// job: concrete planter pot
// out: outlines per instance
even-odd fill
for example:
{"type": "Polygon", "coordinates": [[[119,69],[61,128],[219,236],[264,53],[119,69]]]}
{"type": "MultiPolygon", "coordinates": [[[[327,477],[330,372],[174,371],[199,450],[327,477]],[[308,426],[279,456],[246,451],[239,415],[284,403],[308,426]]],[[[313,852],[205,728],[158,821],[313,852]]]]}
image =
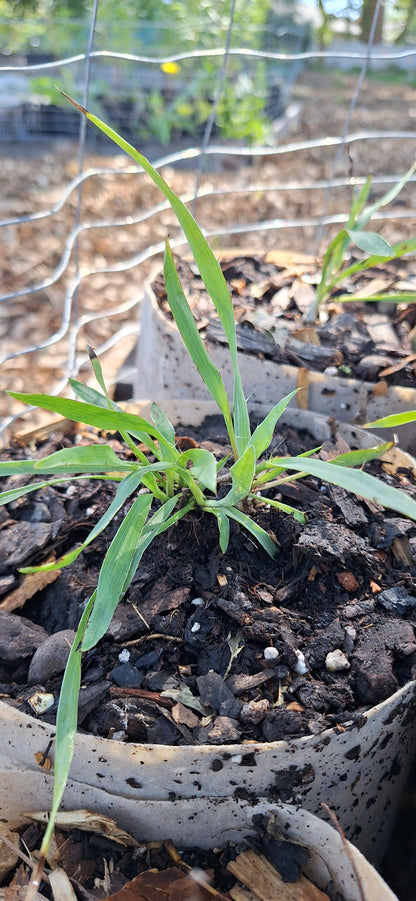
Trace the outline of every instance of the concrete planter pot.
{"type": "MultiPolygon", "coordinates": [[[[244,829],[254,808],[242,802],[235,806],[240,791],[248,792],[264,806],[272,797],[321,816],[323,801],[334,811],[346,835],[370,861],[377,863],[382,857],[416,747],[416,682],[412,681],[375,707],[364,711],[357,721],[321,733],[287,741],[195,746],[174,746],[127,744],[81,733],[77,737],[74,758],[63,804],[65,809],[85,807],[114,817],[121,827],[150,840],[173,834],[177,843],[192,842],[207,843],[234,835],[237,818],[245,811],[244,829]]],[[[0,817],[7,822],[17,823],[27,810],[50,808],[53,772],[40,769],[33,755],[45,749],[54,735],[54,728],[0,701],[0,817]]],[[[332,435],[332,420],[306,411],[287,410],[281,423],[308,429],[319,443],[332,435]]],[[[163,406],[172,421],[195,425],[217,410],[214,404],[178,402],[163,406]]],[[[352,448],[374,445],[374,436],[343,423],[338,428],[352,448]]],[[[383,459],[390,472],[401,466],[416,471],[416,460],[394,447],[383,459]]],[[[141,415],[148,415],[147,403],[129,405],[141,415]]],[[[53,744],[49,754],[53,764],[53,744]]],[[[264,416],[266,409],[256,408],[264,416]]],[[[254,813],[262,810],[255,804],[254,813]]]]}
{"type": "MultiPolygon", "coordinates": [[[[173,839],[177,848],[182,846],[220,847],[228,842],[245,842],[254,834],[252,819],[254,814],[272,816],[282,838],[299,844],[309,851],[309,862],[302,869],[304,875],[324,892],[328,885],[346,901],[362,901],[363,893],[366,901],[397,901],[397,897],[374,868],[356,847],[342,838],[332,826],[303,809],[283,804],[274,804],[261,800],[255,807],[251,804],[233,800],[206,799],[198,802],[182,801],[182,815],[169,802],[125,801],[120,798],[122,808],[121,819],[129,821],[129,831],[140,841],[173,839]],[[186,830],[183,829],[183,817],[190,822],[186,830]],[[126,819],[127,807],[130,812],[126,819]]],[[[23,792],[27,792],[26,801],[31,811],[38,811],[44,794],[40,778],[33,779],[33,773],[25,769],[16,769],[11,772],[0,773],[0,792],[10,791],[18,803],[23,792]]],[[[69,793],[73,803],[67,809],[75,809],[81,804],[102,814],[109,810],[105,789],[92,790],[87,794],[74,793],[69,793]]],[[[7,826],[21,826],[22,818],[8,812],[7,826]]],[[[119,825],[121,816],[116,808],[110,813],[119,825]]],[[[292,888],[296,892],[296,882],[292,888]]]]}
{"type": "MultiPolygon", "coordinates": [[[[392,413],[416,409],[416,387],[384,386],[381,394],[378,385],[361,379],[339,377],[292,365],[280,364],[272,360],[262,358],[255,353],[239,352],[239,364],[245,393],[254,405],[258,403],[273,404],[277,399],[302,386],[296,400],[299,408],[334,416],[340,422],[372,421],[392,413]]],[[[131,359],[130,374],[120,378],[131,384],[130,395],[136,399],[151,397],[158,402],[166,399],[189,398],[196,400],[209,400],[209,395],[187,352],[174,322],[166,318],[157,303],[152,284],[162,268],[159,263],[146,283],[140,314],[140,330],[135,357],[131,359]]],[[[233,375],[226,347],[208,337],[205,343],[213,361],[220,370],[228,393],[232,395],[233,375]]],[[[416,444],[416,423],[410,423],[400,428],[400,443],[403,448],[412,452],[416,444]]],[[[384,429],[379,434],[386,440],[392,439],[392,433],[384,429]]],[[[232,251],[226,251],[220,259],[232,259],[232,251]]],[[[279,253],[269,254],[266,258],[278,261],[279,253]]],[[[307,258],[300,255],[300,261],[307,267],[307,258]]]]}

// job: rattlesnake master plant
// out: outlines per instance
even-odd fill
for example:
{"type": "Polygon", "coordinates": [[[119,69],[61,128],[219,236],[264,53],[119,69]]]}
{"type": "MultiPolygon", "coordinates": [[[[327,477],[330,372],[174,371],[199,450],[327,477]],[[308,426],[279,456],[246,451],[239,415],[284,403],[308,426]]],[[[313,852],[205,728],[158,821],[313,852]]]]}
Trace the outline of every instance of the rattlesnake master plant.
{"type": "Polygon", "coordinates": [[[168,240],[166,244],[164,268],[169,304],[187,350],[223,416],[232,450],[232,458],[218,461],[209,450],[197,447],[182,452],[176,444],[174,428],[162,410],[153,403],[150,420],[123,411],[109,396],[99,360],[92,349],[88,350],[99,389],[93,389],[71,379],[76,399],[10,392],[11,396],[104,431],[119,431],[130,453],[126,458],[118,456],[109,445],[78,446],[60,450],[42,459],[0,463],[0,476],[21,475],[49,477],[22,487],[11,488],[0,495],[0,504],[6,504],[38,488],[88,476],[117,482],[117,490],[107,510],[83,543],[54,563],[22,570],[57,569],[70,564],[106,527],[119,512],[128,508],[105,556],[95,590],[86,604],[65,670],[57,715],[54,791],[51,814],[41,851],[47,853],[55,816],[63,794],[74,749],[82,654],[96,645],[105,634],[117,604],[126,593],[145,550],[154,538],[194,511],[207,513],[217,518],[220,549],[225,553],[229,539],[230,521],[236,521],[272,557],[279,553],[273,536],[259,526],[252,517],[254,505],[265,503],[305,523],[305,514],[280,502],[272,496],[282,482],[310,474],[386,506],[416,520],[416,502],[406,495],[361,470],[367,461],[383,454],[390,444],[340,455],[329,463],[312,457],[313,451],[297,457],[267,456],[276,424],[296,392],[283,397],[252,432],[237,360],[237,344],[232,301],[221,268],[191,214],[148,161],[104,123],[80,107],[82,112],[144,168],[170,203],[187,238],[200,273],[225,332],[234,375],[233,403],[229,403],[222,378],[206,351],[179,281],[168,240]]]}

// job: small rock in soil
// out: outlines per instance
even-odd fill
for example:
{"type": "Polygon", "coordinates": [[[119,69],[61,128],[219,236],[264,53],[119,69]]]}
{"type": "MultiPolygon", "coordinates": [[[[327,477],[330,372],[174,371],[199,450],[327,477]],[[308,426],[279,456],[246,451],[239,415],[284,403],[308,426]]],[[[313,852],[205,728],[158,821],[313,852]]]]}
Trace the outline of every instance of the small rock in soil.
{"type": "Polygon", "coordinates": [[[0,660],[10,662],[19,661],[22,657],[26,658],[32,655],[34,650],[38,648],[47,637],[46,631],[40,626],[21,616],[3,611],[0,611],[0,660]]]}
{"type": "Polygon", "coordinates": [[[242,722],[257,725],[263,719],[269,708],[269,703],[266,698],[258,701],[250,701],[243,705],[239,717],[242,722]]]}
{"type": "Polygon", "coordinates": [[[144,674],[136,668],[133,664],[128,661],[114,668],[110,673],[110,678],[118,687],[134,687],[138,688],[142,685],[144,678],[144,674]]]}
{"type": "Polygon", "coordinates": [[[75,635],[74,630],[63,630],[47,637],[37,649],[31,661],[29,669],[28,680],[29,685],[38,683],[42,684],[54,676],[64,671],[75,635]]]}
{"type": "Polygon", "coordinates": [[[410,594],[404,586],[399,586],[383,591],[377,595],[377,602],[386,610],[400,616],[404,616],[412,610],[416,604],[416,597],[410,594]]]}
{"type": "Polygon", "coordinates": [[[223,702],[228,701],[234,701],[234,696],[232,692],[218,673],[210,672],[205,675],[199,676],[197,682],[201,702],[203,706],[211,707],[215,710],[219,710],[223,702]]]}
{"type": "Polygon", "coordinates": [[[219,716],[214,719],[212,724],[208,726],[199,728],[195,732],[197,738],[201,743],[216,744],[230,743],[239,741],[242,733],[242,729],[238,721],[229,717],[219,716]]]}
{"type": "Polygon", "coordinates": [[[261,728],[263,736],[266,741],[276,741],[283,740],[292,735],[297,735],[303,732],[303,717],[298,711],[289,710],[283,706],[280,706],[268,711],[263,720],[261,728]]]}
{"type": "Polygon", "coordinates": [[[346,670],[350,668],[350,664],[345,654],[339,648],[328,653],[325,659],[325,665],[326,669],[330,672],[336,672],[346,670]]]}
{"type": "Polygon", "coordinates": [[[347,559],[354,555],[361,555],[367,559],[371,559],[369,544],[367,539],[361,537],[340,523],[330,523],[323,520],[314,520],[306,525],[296,544],[297,548],[306,549],[313,552],[318,556],[329,554],[342,560],[347,559]]]}
{"type": "Polygon", "coordinates": [[[22,566],[27,559],[37,557],[39,560],[39,552],[44,547],[52,540],[54,531],[52,523],[33,523],[25,521],[16,522],[16,523],[8,529],[2,539],[2,559],[0,563],[0,574],[6,573],[9,570],[22,566]]]}

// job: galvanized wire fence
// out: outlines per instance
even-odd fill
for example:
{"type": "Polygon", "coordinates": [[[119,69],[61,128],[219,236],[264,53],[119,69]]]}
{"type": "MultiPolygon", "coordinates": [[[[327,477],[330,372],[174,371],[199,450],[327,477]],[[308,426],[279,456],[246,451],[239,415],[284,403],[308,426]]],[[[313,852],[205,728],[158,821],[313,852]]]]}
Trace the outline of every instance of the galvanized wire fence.
{"type": "MultiPolygon", "coordinates": [[[[99,143],[83,119],[76,140],[57,142],[50,137],[32,147],[42,104],[29,92],[29,78],[49,75],[99,115],[106,115],[141,149],[140,139],[135,140],[135,108],[125,104],[124,85],[139,82],[145,95],[168,83],[168,91],[159,95],[167,103],[174,93],[171,80],[180,74],[189,101],[201,64],[215,61],[208,92],[211,113],[229,84],[241,91],[233,94],[233,101],[248,102],[259,65],[264,94],[260,100],[273,123],[267,142],[251,145],[244,139],[222,138],[212,115],[194,136],[178,140],[174,152],[161,152],[161,145],[148,138],[149,155],[188,204],[196,204],[196,217],[214,247],[251,245],[254,249],[289,246],[314,254],[323,237],[345,221],[353,184],[362,184],[369,171],[374,171],[373,189],[376,193],[402,176],[415,157],[412,99],[406,100],[405,127],[400,127],[387,91],[385,95],[385,128],[373,127],[365,109],[365,78],[380,62],[408,66],[411,80],[416,49],[385,48],[380,52],[370,43],[364,50],[302,50],[305,33],[270,28],[257,47],[237,45],[224,34],[224,45],[183,52],[131,53],[95,48],[99,0],[95,0],[83,54],[38,63],[9,60],[14,64],[0,66],[3,89],[0,107],[4,183],[5,189],[1,206],[0,237],[3,248],[3,274],[0,301],[0,389],[44,389],[57,394],[67,389],[69,377],[86,372],[86,342],[94,346],[112,383],[117,381],[119,368],[136,342],[143,285],[150,263],[161,255],[167,233],[174,248],[183,247],[184,241],[169,209],[139,169],[115,153],[108,143],[99,143]],[[333,67],[323,70],[328,91],[325,97],[313,91],[317,63],[357,64],[358,73],[341,82],[333,67]],[[306,104],[309,123],[315,106],[320,115],[318,133],[310,138],[302,127],[306,104]],[[17,174],[21,172],[18,201],[7,193],[17,174]],[[307,101],[298,102],[296,84],[300,73],[307,101]],[[339,114],[337,92],[344,92],[339,114]]],[[[403,193],[403,206],[380,210],[375,218],[395,237],[413,234],[416,214],[414,179],[403,193]]],[[[0,408],[3,432],[20,414],[20,406],[3,399],[0,408]]],[[[59,114],[73,130],[73,114],[59,107],[59,114]]],[[[169,135],[170,146],[175,146],[175,136],[169,135]]]]}

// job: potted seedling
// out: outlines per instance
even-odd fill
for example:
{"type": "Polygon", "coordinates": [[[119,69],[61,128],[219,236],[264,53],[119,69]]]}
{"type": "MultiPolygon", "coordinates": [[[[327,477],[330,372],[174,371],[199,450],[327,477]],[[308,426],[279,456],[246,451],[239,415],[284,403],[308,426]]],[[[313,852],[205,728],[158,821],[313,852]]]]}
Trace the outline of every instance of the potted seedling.
{"type": "MultiPolygon", "coordinates": [[[[359,423],[380,418],[394,409],[398,413],[414,409],[416,397],[412,376],[414,357],[410,334],[405,351],[401,341],[407,329],[402,315],[396,317],[399,335],[391,319],[399,304],[408,306],[408,316],[412,317],[412,305],[416,295],[397,264],[416,249],[415,238],[392,245],[367,227],[378,210],[393,201],[415,172],[413,165],[402,179],[376,201],[367,204],[372,183],[371,176],[353,198],[348,220],[330,243],[319,267],[313,257],[273,250],[263,256],[242,250],[222,252],[221,263],[233,300],[238,326],[239,363],[244,387],[254,402],[273,401],[277,384],[280,394],[300,386],[304,388],[295,401],[300,408],[321,411],[322,406],[339,420],[359,423]]],[[[131,393],[136,397],[153,396],[160,401],[170,397],[183,397],[192,389],[198,398],[207,398],[203,386],[196,381],[191,368],[181,356],[181,338],[171,317],[160,267],[156,266],[146,283],[141,310],[142,328],[135,361],[136,376],[131,379],[131,393]],[[156,379],[152,375],[157,359],[158,365],[156,379]]],[[[217,321],[208,314],[205,288],[189,262],[180,260],[181,274],[192,300],[193,309],[211,356],[222,371],[227,390],[232,391],[232,374],[222,333],[217,321]]],[[[401,434],[402,447],[412,451],[416,437],[415,425],[407,425],[401,434]]]]}
{"type": "MultiPolygon", "coordinates": [[[[86,111],[87,117],[134,157],[167,197],[189,242],[195,263],[223,326],[233,373],[233,400],[230,404],[220,371],[208,355],[178,278],[168,240],[164,268],[170,306],[185,347],[219,411],[225,433],[221,447],[213,424],[206,433],[178,437],[176,426],[156,402],[148,413],[123,411],[108,394],[99,358],[89,349],[98,390],[70,380],[77,399],[11,392],[13,397],[84,425],[75,443],[28,460],[25,452],[0,463],[0,476],[11,478],[0,497],[10,516],[3,521],[11,540],[32,531],[15,523],[34,491],[63,492],[71,482],[70,501],[80,503],[98,478],[101,487],[92,531],[53,561],[20,569],[37,577],[75,566],[71,590],[76,595],[80,618],[69,650],[67,630],[62,641],[66,642],[65,668],[55,723],[53,678],[63,669],[61,656],[56,670],[48,635],[31,659],[31,686],[24,697],[38,717],[27,716],[18,691],[11,703],[0,703],[4,727],[0,739],[3,776],[13,786],[2,801],[1,815],[8,820],[29,810],[50,809],[42,853],[46,854],[61,799],[67,809],[86,805],[103,813],[117,811],[120,824],[138,836],[157,837],[175,829],[175,838],[183,843],[190,831],[203,842],[209,819],[215,832],[231,827],[230,799],[254,806],[261,800],[279,799],[303,805],[318,814],[323,800],[336,814],[345,833],[374,859],[379,858],[416,743],[416,726],[410,712],[415,695],[416,638],[408,616],[415,599],[403,573],[408,571],[416,503],[412,481],[416,463],[408,456],[401,457],[398,474],[400,488],[393,486],[392,444],[372,446],[359,429],[349,431],[350,445],[329,440],[334,424],[313,416],[326,435],[296,453],[280,453],[280,441],[294,441],[293,430],[305,426],[300,411],[293,411],[290,436],[280,439],[275,447],[275,430],[288,416],[296,391],[258,409],[251,423],[237,359],[236,330],[232,302],[218,262],[193,217],[149,162],[102,122],[86,111]],[[114,675],[113,638],[118,634],[123,648],[118,660],[139,672],[130,661],[131,649],[144,644],[150,655],[146,687],[101,679],[102,667],[114,675]],[[93,541],[105,541],[96,584],[87,589],[98,566],[88,557],[93,541]],[[89,687],[96,679],[104,692],[99,698],[93,736],[89,687]],[[167,711],[162,717],[167,740],[153,741],[155,708],[167,711]],[[381,458],[388,471],[377,475],[364,471],[381,458]],[[299,483],[306,508],[316,500],[312,513],[295,504],[299,483]],[[398,597],[391,586],[399,572],[404,585],[398,597]],[[78,701],[82,707],[82,731],[77,735],[78,701]],[[52,761],[49,771],[38,767],[45,755],[52,761]],[[145,562],[151,554],[156,565],[153,576],[145,562]],[[289,550],[290,563],[283,564],[283,549],[289,550]],[[85,555],[87,570],[77,569],[85,555]]],[[[189,426],[214,411],[201,405],[188,418],[184,403],[178,417],[189,426]]],[[[64,618],[54,612],[55,586],[47,622],[62,630],[64,618]]],[[[87,502],[83,527],[95,511],[87,502]]],[[[15,620],[3,618],[12,636],[15,620]]]]}

